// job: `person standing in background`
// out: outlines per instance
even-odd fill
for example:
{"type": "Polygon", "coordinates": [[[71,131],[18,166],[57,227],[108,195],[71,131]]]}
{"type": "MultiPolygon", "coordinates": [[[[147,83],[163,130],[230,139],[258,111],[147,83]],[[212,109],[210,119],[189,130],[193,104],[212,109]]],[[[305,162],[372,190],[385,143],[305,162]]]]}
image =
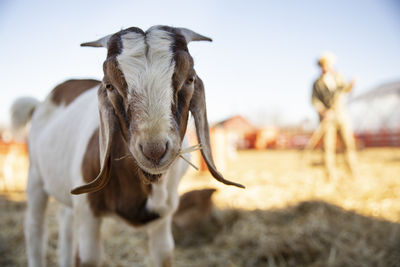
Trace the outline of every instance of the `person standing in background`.
{"type": "Polygon", "coordinates": [[[312,104],[318,113],[323,134],[324,158],[326,171],[329,179],[336,179],[337,175],[335,165],[336,139],[336,134],[338,131],[342,140],[346,150],[346,158],[347,164],[353,176],[356,176],[356,169],[357,161],[355,151],[355,142],[353,133],[347,113],[344,106],[344,96],[353,89],[355,82],[354,80],[348,83],[333,68],[336,58],[333,53],[328,52],[321,55],[318,61],[318,65],[321,70],[321,74],[317,80],[313,83],[312,100],[312,104]]]}

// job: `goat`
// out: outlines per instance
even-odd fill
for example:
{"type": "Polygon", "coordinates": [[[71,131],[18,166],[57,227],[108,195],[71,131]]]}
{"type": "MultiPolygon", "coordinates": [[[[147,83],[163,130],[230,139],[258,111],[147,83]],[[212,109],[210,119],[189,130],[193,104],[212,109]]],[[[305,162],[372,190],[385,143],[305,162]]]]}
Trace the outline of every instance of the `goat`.
{"type": "Polygon", "coordinates": [[[25,230],[29,266],[45,266],[44,214],[49,195],[63,204],[60,217],[59,254],[59,266],[70,266],[75,258],[75,265],[96,266],[101,264],[100,224],[103,216],[113,214],[134,226],[145,228],[148,234],[150,255],[154,266],[171,266],[174,243],[171,231],[171,218],[178,205],[179,199],[177,187],[187,168],[187,163],[178,157],[182,147],[188,145],[185,135],[190,110],[194,119],[202,156],[215,179],[228,185],[244,186],[224,179],[215,167],[211,153],[203,83],[194,70],[194,63],[186,45],[191,41],[211,41],[211,39],[187,29],[164,26],[153,26],[145,32],[137,27],[128,28],[95,41],[81,44],[83,46],[107,48],[108,52],[103,66],[104,76],[101,82],[96,80],[69,80],[55,87],[41,104],[29,98],[18,99],[12,108],[12,120],[16,128],[21,128],[31,118],[31,125],[28,141],[30,163],[27,190],[27,208],[25,230]]]}

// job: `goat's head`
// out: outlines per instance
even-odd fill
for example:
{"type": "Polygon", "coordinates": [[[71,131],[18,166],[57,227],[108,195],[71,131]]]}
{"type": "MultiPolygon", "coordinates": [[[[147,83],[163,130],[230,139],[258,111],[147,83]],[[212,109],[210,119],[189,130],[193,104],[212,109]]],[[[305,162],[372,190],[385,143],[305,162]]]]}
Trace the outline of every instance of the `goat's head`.
{"type": "Polygon", "coordinates": [[[203,83],[194,70],[193,60],[186,45],[191,41],[211,41],[211,39],[184,28],[174,28],[166,26],[154,26],[145,32],[138,28],[132,27],[92,42],[82,44],[82,46],[103,47],[108,49],[107,57],[103,65],[104,77],[98,92],[100,119],[100,145],[102,165],[100,173],[94,181],[86,185],[74,189],[72,193],[77,194],[91,192],[99,190],[105,186],[110,178],[111,154],[113,140],[117,134],[121,134],[131,155],[149,182],[156,182],[168,168],[176,158],[181,148],[181,144],[186,131],[189,111],[194,117],[198,138],[202,146],[202,154],[213,176],[218,180],[226,184],[242,187],[244,186],[225,180],[215,167],[211,153],[203,83]]]}

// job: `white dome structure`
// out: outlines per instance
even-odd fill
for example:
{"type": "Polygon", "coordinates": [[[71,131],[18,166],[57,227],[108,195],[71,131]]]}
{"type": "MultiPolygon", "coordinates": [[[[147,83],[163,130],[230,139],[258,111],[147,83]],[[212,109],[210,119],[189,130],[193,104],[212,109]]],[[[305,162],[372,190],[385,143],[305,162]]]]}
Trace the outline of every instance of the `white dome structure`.
{"type": "Polygon", "coordinates": [[[352,121],[353,128],[356,133],[376,133],[384,131],[389,132],[398,132],[400,129],[400,81],[385,84],[353,98],[349,102],[348,108],[352,121]]]}

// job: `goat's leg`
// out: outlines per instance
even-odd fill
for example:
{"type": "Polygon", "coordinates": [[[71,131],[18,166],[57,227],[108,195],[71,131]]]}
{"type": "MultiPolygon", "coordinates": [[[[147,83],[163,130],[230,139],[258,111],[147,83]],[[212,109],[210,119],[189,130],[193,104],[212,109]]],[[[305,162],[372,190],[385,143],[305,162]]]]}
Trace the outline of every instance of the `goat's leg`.
{"type": "Polygon", "coordinates": [[[59,266],[64,267],[68,267],[72,266],[73,260],[72,261],[73,255],[72,249],[73,247],[73,216],[72,209],[66,206],[61,206],[59,214],[59,229],[60,227],[59,233],[58,246],[59,266]]]}
{"type": "Polygon", "coordinates": [[[155,222],[155,225],[148,229],[149,241],[149,249],[152,260],[155,267],[168,267],[172,266],[172,261],[174,245],[174,242],[171,229],[171,215],[170,215],[158,222],[155,222]]]}
{"type": "Polygon", "coordinates": [[[102,261],[102,247],[100,235],[101,222],[101,218],[94,216],[91,210],[88,202],[86,196],[81,196],[79,200],[74,203],[73,219],[74,223],[74,240],[76,248],[75,249],[75,266],[100,266],[102,261]]]}
{"type": "Polygon", "coordinates": [[[43,183],[35,167],[31,164],[29,171],[27,189],[27,208],[25,222],[25,236],[28,262],[28,266],[33,267],[42,267],[46,265],[45,259],[47,239],[46,240],[45,217],[45,213],[48,200],[48,196],[43,187],[43,183]]]}

